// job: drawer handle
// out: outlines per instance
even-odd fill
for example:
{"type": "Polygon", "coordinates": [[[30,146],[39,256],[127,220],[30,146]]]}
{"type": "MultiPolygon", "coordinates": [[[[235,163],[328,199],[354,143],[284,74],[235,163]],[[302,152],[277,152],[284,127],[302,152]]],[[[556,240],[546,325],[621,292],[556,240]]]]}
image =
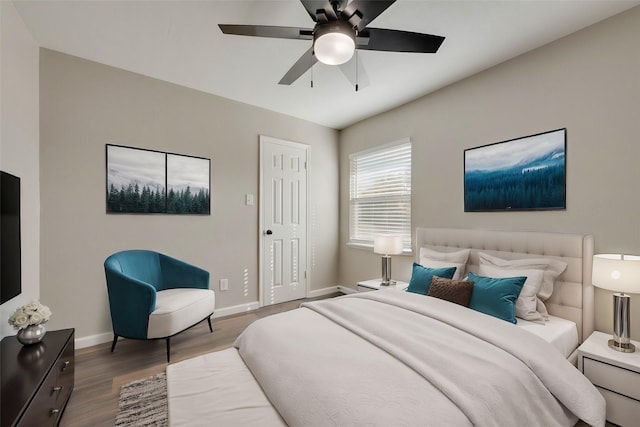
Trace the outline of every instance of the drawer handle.
{"type": "Polygon", "coordinates": [[[51,409],[50,414],[50,416],[52,416],[56,415],[61,411],[58,409],[51,409]]]}
{"type": "Polygon", "coordinates": [[[65,361],[61,369],[61,371],[64,371],[69,366],[70,362],[71,361],[65,361]]]}
{"type": "Polygon", "coordinates": [[[54,392],[60,392],[63,388],[63,386],[55,386],[57,387],[53,387],[52,390],[54,392]]]}

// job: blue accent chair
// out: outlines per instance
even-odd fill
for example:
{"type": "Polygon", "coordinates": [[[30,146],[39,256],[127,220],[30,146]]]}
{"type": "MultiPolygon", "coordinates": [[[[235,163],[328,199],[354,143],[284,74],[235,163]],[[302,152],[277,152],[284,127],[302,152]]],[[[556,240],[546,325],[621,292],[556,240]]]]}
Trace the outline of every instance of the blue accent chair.
{"type": "Polygon", "coordinates": [[[211,317],[215,308],[215,292],[209,288],[210,275],[207,271],[163,254],[148,250],[125,250],[109,256],[104,263],[114,337],[111,349],[113,353],[119,337],[134,339],[166,339],[167,364],[170,360],[170,338],[206,319],[212,333],[211,317]]]}

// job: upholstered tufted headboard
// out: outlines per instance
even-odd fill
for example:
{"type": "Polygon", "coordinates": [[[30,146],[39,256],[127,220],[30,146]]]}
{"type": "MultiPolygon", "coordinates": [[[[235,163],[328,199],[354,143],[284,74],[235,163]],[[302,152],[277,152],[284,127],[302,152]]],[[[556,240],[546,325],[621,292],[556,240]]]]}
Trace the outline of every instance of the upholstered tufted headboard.
{"type": "Polygon", "coordinates": [[[491,231],[487,230],[438,228],[416,228],[416,258],[419,259],[419,248],[426,247],[442,251],[452,251],[464,248],[472,248],[466,270],[477,273],[479,261],[478,256],[479,251],[507,259],[542,257],[562,260],[568,264],[567,270],[556,280],[553,294],[545,303],[550,314],[573,321],[578,325],[578,336],[582,343],[594,330],[595,319],[594,296],[594,288],[591,281],[593,250],[593,235],[534,232],[491,231]]]}

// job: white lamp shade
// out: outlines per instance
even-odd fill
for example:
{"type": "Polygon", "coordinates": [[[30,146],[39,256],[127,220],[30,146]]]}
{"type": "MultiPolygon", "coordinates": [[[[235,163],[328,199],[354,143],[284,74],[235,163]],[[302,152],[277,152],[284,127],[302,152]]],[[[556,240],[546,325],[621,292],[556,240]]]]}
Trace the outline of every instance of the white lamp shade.
{"type": "Polygon", "coordinates": [[[355,48],[355,43],[353,38],[346,34],[339,32],[328,32],[316,38],[314,45],[314,54],[320,62],[330,65],[340,65],[350,60],[354,54],[355,48]]]}
{"type": "Polygon", "coordinates": [[[593,258],[592,283],[597,287],[617,292],[628,293],[640,293],[640,256],[613,254],[597,254],[593,258]]]}
{"type": "Polygon", "coordinates": [[[394,255],[401,254],[403,249],[402,238],[401,236],[379,235],[374,238],[374,253],[388,255],[394,255]]]}

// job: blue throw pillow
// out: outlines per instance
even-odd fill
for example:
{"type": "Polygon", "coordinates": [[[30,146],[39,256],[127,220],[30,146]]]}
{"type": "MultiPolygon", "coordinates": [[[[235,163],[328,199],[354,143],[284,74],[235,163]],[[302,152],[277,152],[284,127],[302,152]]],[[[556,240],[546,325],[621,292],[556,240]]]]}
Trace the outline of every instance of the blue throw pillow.
{"type": "Polygon", "coordinates": [[[414,262],[412,274],[407,291],[424,295],[428,293],[431,282],[433,276],[443,277],[451,280],[456,270],[456,267],[436,268],[428,268],[414,262]]]}
{"type": "Polygon", "coordinates": [[[523,276],[519,277],[501,278],[490,278],[469,273],[467,280],[474,282],[473,290],[468,308],[517,324],[515,313],[515,305],[518,297],[527,278],[523,276]]]}

